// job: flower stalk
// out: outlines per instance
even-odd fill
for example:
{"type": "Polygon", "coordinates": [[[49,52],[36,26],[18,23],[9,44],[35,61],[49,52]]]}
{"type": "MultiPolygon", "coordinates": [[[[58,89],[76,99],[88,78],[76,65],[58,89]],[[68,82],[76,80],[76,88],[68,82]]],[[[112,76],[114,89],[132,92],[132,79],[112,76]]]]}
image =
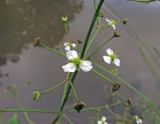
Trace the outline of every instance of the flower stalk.
{"type": "MultiPolygon", "coordinates": [[[[104,0],[100,0],[100,1],[96,10],[93,18],[89,29],[84,43],[82,51],[80,58],[81,59],[83,59],[85,53],[89,40],[90,36],[92,31],[98,15],[101,8],[104,2],[104,0]]],[[[67,85],[64,90],[64,93],[62,98],[62,102],[60,108],[60,113],[62,112],[67,101],[68,97],[70,93],[71,87],[71,85],[67,86],[69,85],[67,85]]],[[[78,73],[77,69],[72,75],[71,73],[71,83],[73,84],[78,73]]],[[[56,123],[59,119],[61,115],[59,113],[53,121],[52,124],[56,124],[56,123]]]]}

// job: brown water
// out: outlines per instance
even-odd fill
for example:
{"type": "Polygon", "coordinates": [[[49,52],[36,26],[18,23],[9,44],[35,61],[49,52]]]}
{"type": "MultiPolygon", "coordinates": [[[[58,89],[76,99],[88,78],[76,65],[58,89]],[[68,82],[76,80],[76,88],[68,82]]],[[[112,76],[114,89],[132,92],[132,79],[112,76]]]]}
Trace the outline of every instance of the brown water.
{"type": "MultiPolygon", "coordinates": [[[[57,56],[53,53],[41,48],[34,48],[31,43],[34,38],[38,36],[50,47],[55,47],[63,44],[66,40],[66,38],[62,23],[60,22],[61,16],[67,15],[70,21],[69,28],[69,32],[73,40],[84,40],[93,12],[93,4],[91,0],[78,1],[66,0],[41,0],[37,1],[25,0],[1,0],[0,7],[0,13],[1,17],[0,22],[0,72],[2,74],[8,73],[10,82],[18,86],[18,95],[25,107],[35,108],[39,109],[40,108],[50,110],[58,110],[62,92],[62,88],[56,90],[42,97],[41,102],[36,102],[32,100],[32,92],[35,90],[44,90],[53,85],[55,85],[62,81],[66,75],[61,68],[62,65],[66,63],[66,60],[57,56]],[[31,85],[27,83],[31,81],[31,85]]],[[[140,53],[137,48],[136,43],[122,26],[119,26],[119,31],[122,35],[122,37],[114,40],[107,46],[114,49],[119,55],[121,59],[121,67],[118,69],[121,76],[125,79],[130,82],[150,98],[158,102],[158,93],[157,86],[149,69],[142,58],[140,53]]],[[[116,15],[107,8],[108,4],[113,7],[116,12],[122,17],[128,17],[129,22],[145,42],[159,49],[160,49],[159,34],[160,24],[159,26],[160,18],[160,2],[155,2],[148,4],[139,4],[122,0],[111,0],[104,5],[104,16],[116,18],[116,15]]],[[[107,90],[101,90],[105,87],[103,81],[94,75],[96,74],[92,73],[80,73],[77,78],[76,83],[76,89],[79,96],[88,106],[102,105],[106,103],[107,90]]],[[[3,90],[9,83],[7,78],[0,78],[2,85],[0,88],[0,106],[13,108],[18,106],[13,98],[3,93],[3,90]]],[[[45,124],[50,122],[53,118],[53,114],[36,114],[32,113],[31,116],[32,120],[37,124],[45,124]]],[[[87,123],[88,121],[85,113],[80,115],[76,114],[72,118],[76,123],[81,124],[87,123]]],[[[103,38],[110,35],[111,31],[105,31],[100,34],[96,40],[97,41],[103,41],[103,38]]],[[[105,49],[104,49],[96,55],[100,58],[105,53],[105,49]]],[[[70,97],[67,105],[70,106],[74,103],[72,97],[70,97]]],[[[134,94],[128,93],[128,97],[134,97],[134,94]]],[[[22,124],[26,123],[22,115],[22,124]]],[[[9,113],[4,119],[7,120],[9,113]]]]}

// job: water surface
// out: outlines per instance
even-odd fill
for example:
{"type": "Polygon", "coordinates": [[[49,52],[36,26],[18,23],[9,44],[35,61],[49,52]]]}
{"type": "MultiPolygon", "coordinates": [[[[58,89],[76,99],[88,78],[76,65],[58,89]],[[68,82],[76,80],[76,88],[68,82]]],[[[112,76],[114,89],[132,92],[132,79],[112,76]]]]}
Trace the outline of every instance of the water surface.
{"type": "MultiPolygon", "coordinates": [[[[0,95],[0,107],[18,107],[15,101],[12,97],[6,95],[2,92],[5,87],[8,86],[9,82],[14,84],[18,86],[18,95],[25,107],[35,108],[39,109],[40,108],[50,110],[58,110],[63,88],[60,88],[42,97],[41,102],[36,102],[32,100],[32,92],[35,90],[44,90],[53,85],[55,85],[64,80],[66,75],[61,68],[62,65],[66,63],[66,59],[60,57],[42,48],[34,48],[31,42],[35,37],[40,36],[43,42],[50,47],[57,47],[64,44],[62,43],[66,41],[66,37],[61,20],[60,22],[61,16],[65,15],[69,17],[69,32],[73,40],[84,40],[86,35],[93,12],[93,2],[90,0],[79,1],[79,0],[74,1],[70,0],[41,0],[37,1],[25,0],[3,0],[0,4],[0,12],[1,16],[0,23],[0,72],[2,75],[8,73],[9,75],[9,79],[0,77],[1,84],[2,83],[0,95]]],[[[123,26],[119,26],[118,30],[122,36],[118,39],[114,39],[107,47],[111,47],[113,49],[119,54],[121,61],[121,67],[118,68],[120,75],[125,79],[134,85],[137,89],[141,91],[150,98],[158,102],[157,88],[154,78],[145,62],[142,58],[140,53],[134,40],[123,26]]],[[[143,41],[160,50],[159,34],[160,24],[159,26],[160,18],[160,2],[155,2],[148,4],[141,4],[130,2],[123,0],[111,0],[104,4],[104,16],[110,18],[117,18],[117,14],[123,18],[124,17],[128,18],[129,22],[135,30],[141,37],[143,41]],[[109,10],[108,6],[113,8],[116,14],[109,10]]],[[[94,75],[96,74],[92,73],[80,73],[77,78],[76,83],[76,88],[78,96],[89,106],[102,105],[106,104],[107,99],[107,89],[103,80],[102,80],[94,75]]],[[[54,115],[36,114],[31,113],[31,117],[34,122],[40,124],[48,123],[53,119],[54,115]]],[[[88,117],[85,115],[93,115],[90,113],[86,113],[82,114],[74,114],[71,119],[79,124],[83,124],[88,122],[88,117]]],[[[110,36],[113,32],[110,30],[106,30],[99,35],[96,40],[97,41],[93,47],[99,44],[98,41],[103,41],[106,36],[110,36]]],[[[105,52],[106,47],[96,54],[96,59],[101,59],[105,52]]],[[[71,96],[68,101],[67,105],[70,106],[75,102],[72,96],[71,96]]],[[[128,93],[129,98],[135,97],[134,93],[128,93]]],[[[22,115],[22,122],[26,123],[22,115]]],[[[105,65],[107,69],[110,66],[105,65]]],[[[125,93],[127,90],[121,91],[125,93]]],[[[8,116],[4,118],[7,120],[8,116]]]]}

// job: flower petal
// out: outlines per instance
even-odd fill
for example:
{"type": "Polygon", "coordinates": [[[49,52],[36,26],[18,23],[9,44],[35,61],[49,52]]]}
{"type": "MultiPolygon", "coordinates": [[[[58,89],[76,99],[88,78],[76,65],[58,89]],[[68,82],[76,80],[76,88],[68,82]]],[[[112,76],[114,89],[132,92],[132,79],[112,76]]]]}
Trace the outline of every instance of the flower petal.
{"type": "Polygon", "coordinates": [[[142,124],[143,123],[142,119],[139,119],[137,122],[138,124],[142,124]]]}
{"type": "Polygon", "coordinates": [[[75,59],[73,58],[78,58],[78,53],[74,50],[70,50],[66,52],[66,57],[70,60],[75,59]]]}
{"type": "Polygon", "coordinates": [[[116,66],[120,66],[120,59],[119,58],[115,58],[114,61],[113,61],[116,66]]]}
{"type": "Polygon", "coordinates": [[[76,46],[76,44],[74,43],[72,43],[72,47],[75,48],[76,46]]]}
{"type": "Polygon", "coordinates": [[[102,121],[99,120],[97,123],[98,124],[103,124],[102,121]]]}
{"type": "Polygon", "coordinates": [[[107,18],[105,18],[105,19],[109,26],[111,24],[111,20],[110,20],[107,18]]]}
{"type": "Polygon", "coordinates": [[[116,26],[114,25],[112,25],[112,27],[115,31],[116,30],[116,26]]]}
{"type": "Polygon", "coordinates": [[[111,64],[111,57],[109,56],[103,56],[104,61],[109,64],[111,64]]]}
{"type": "Polygon", "coordinates": [[[105,124],[109,124],[106,122],[102,123],[105,124]]]}
{"type": "Polygon", "coordinates": [[[93,67],[91,62],[87,60],[82,60],[81,62],[83,63],[80,64],[80,68],[85,72],[86,72],[90,71],[93,67]]]}
{"type": "Polygon", "coordinates": [[[107,119],[104,115],[101,119],[104,123],[107,119]]]}
{"type": "Polygon", "coordinates": [[[73,63],[69,63],[67,64],[62,66],[62,67],[65,73],[66,72],[75,72],[76,71],[76,67],[73,63]]]}
{"type": "Polygon", "coordinates": [[[72,48],[68,45],[66,46],[65,47],[66,52],[67,51],[71,49],[72,48]]]}
{"type": "Polygon", "coordinates": [[[108,55],[113,55],[113,50],[109,48],[106,50],[106,51],[108,55]]]}
{"type": "Polygon", "coordinates": [[[68,42],[66,42],[65,41],[64,46],[67,46],[68,44],[68,42]]]}

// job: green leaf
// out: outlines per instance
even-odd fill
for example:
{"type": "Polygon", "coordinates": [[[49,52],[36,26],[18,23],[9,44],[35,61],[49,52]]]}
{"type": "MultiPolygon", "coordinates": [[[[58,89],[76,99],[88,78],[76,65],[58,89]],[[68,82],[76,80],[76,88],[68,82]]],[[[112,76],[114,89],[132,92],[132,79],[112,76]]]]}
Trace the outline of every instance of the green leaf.
{"type": "Polygon", "coordinates": [[[20,124],[20,121],[17,114],[14,114],[9,120],[9,124],[20,124]]]}

